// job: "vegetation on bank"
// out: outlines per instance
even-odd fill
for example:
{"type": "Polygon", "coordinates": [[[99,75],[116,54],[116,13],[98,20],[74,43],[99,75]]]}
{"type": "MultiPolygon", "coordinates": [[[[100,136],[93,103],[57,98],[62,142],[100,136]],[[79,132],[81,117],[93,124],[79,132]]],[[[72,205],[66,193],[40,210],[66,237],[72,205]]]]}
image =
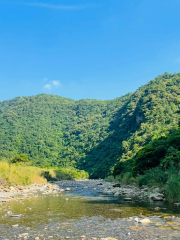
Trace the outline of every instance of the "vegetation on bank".
{"type": "Polygon", "coordinates": [[[133,176],[132,172],[121,173],[121,174],[115,177],[111,175],[106,178],[105,177],[105,181],[112,182],[117,182],[122,184],[123,185],[129,185],[133,184],[136,186],[140,187],[144,185],[145,186],[151,187],[155,186],[160,188],[162,193],[165,194],[166,200],[171,203],[180,203],[180,175],[175,168],[171,168],[165,171],[164,172],[161,168],[157,167],[158,168],[151,169],[147,171],[144,175],[133,176]]]}
{"type": "MultiPolygon", "coordinates": [[[[43,172],[43,170],[39,168],[31,166],[26,166],[20,165],[10,164],[7,162],[0,162],[0,178],[4,179],[9,185],[29,185],[33,183],[47,183],[47,180],[42,176],[43,172]]],[[[53,171],[51,171],[51,174],[53,174],[53,171]]]]}
{"type": "Polygon", "coordinates": [[[47,181],[52,180],[56,181],[57,180],[63,180],[82,179],[86,179],[89,177],[87,172],[83,171],[84,170],[81,171],[74,168],[68,168],[70,169],[62,168],[54,168],[49,169],[45,168],[41,168],[33,166],[31,162],[29,162],[28,158],[24,154],[22,155],[17,155],[10,161],[9,161],[5,159],[0,161],[0,179],[4,179],[6,183],[10,185],[29,185],[35,183],[47,183],[47,181]]]}
{"type": "Polygon", "coordinates": [[[129,184],[134,183],[140,186],[144,185],[153,186],[153,185],[161,187],[165,186],[165,191],[166,197],[169,202],[180,202],[180,127],[176,130],[172,131],[169,135],[161,137],[158,139],[154,140],[137,152],[137,153],[132,159],[125,161],[121,161],[115,166],[114,171],[114,176],[121,182],[125,184],[129,184]]]}

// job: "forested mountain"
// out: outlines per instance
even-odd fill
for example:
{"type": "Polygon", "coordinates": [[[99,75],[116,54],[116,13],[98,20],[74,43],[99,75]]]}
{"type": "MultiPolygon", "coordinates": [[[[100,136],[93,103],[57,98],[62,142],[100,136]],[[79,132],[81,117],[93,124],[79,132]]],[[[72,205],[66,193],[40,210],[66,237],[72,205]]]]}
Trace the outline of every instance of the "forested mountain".
{"type": "MultiPolygon", "coordinates": [[[[90,171],[93,177],[103,176],[111,168],[111,172],[113,172],[113,167],[115,162],[123,162],[133,158],[133,157],[142,147],[147,145],[149,142],[162,136],[166,136],[171,130],[177,129],[179,120],[180,98],[180,74],[170,74],[166,73],[158,77],[140,88],[130,96],[127,102],[116,113],[113,117],[113,121],[110,122],[110,126],[111,134],[95,148],[91,152],[83,162],[82,166],[86,170],[90,171]]],[[[121,172],[121,164],[116,164],[114,175],[121,172]]]]}
{"type": "Polygon", "coordinates": [[[90,150],[95,147],[110,134],[108,128],[113,116],[129,98],[130,94],[112,101],[84,100],[76,101],[56,96],[43,94],[38,96],[26,97],[19,97],[12,100],[0,103],[0,157],[12,158],[16,154],[24,153],[28,154],[29,158],[38,165],[48,165],[61,167],[76,166],[80,159],[85,157],[90,150]]]}
{"type": "MultiPolygon", "coordinates": [[[[129,94],[111,101],[89,100],[84,100],[76,101],[56,96],[42,94],[37,96],[27,97],[19,97],[12,100],[6,101],[0,103],[0,157],[12,158],[16,154],[27,153],[31,161],[38,165],[47,165],[63,167],[74,166],[88,171],[92,177],[103,177],[113,170],[113,166],[120,161],[122,162],[133,158],[139,150],[153,140],[162,136],[166,136],[170,130],[177,128],[179,119],[180,95],[180,74],[171,74],[165,73],[141,87],[134,94],[129,94]]],[[[118,163],[115,170],[118,172],[118,163]]]]}

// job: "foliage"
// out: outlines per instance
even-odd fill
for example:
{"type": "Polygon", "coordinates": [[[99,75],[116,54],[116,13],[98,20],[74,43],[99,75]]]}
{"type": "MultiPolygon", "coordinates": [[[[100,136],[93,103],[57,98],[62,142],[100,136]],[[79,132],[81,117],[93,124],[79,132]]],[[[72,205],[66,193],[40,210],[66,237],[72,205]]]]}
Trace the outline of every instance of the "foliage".
{"type": "Polygon", "coordinates": [[[180,175],[173,175],[169,180],[167,184],[166,191],[166,197],[169,202],[180,202],[180,175]]]}
{"type": "Polygon", "coordinates": [[[25,154],[19,154],[21,155],[17,155],[12,158],[11,163],[25,163],[29,162],[28,156],[25,154]]]}
{"type": "Polygon", "coordinates": [[[106,182],[114,182],[118,181],[114,178],[115,177],[111,175],[107,177],[103,180],[106,182]]]}
{"type": "Polygon", "coordinates": [[[180,170],[180,143],[179,145],[180,139],[180,129],[177,129],[167,136],[153,141],[139,151],[131,161],[133,161],[132,172],[133,170],[134,175],[147,173],[148,170],[159,166],[161,167],[163,171],[167,171],[169,169],[173,169],[173,167],[177,169],[178,170],[180,170]]]}
{"type": "Polygon", "coordinates": [[[147,171],[144,175],[141,175],[137,177],[137,181],[136,181],[139,186],[146,185],[151,186],[155,185],[161,187],[167,182],[169,176],[168,172],[163,171],[161,168],[157,167],[158,168],[151,169],[147,171]]]}
{"type": "Polygon", "coordinates": [[[69,99],[51,95],[42,94],[37,96],[27,97],[20,97],[0,103],[0,157],[11,159],[14,155],[27,154],[29,159],[37,166],[41,166],[63,168],[75,168],[82,169],[88,172],[91,178],[105,178],[110,172],[114,165],[114,175],[131,171],[132,164],[134,167],[133,171],[134,175],[143,174],[148,170],[162,164],[162,168],[166,169],[170,167],[172,163],[178,165],[180,153],[176,142],[172,143],[172,147],[176,149],[176,155],[173,154],[174,150],[169,148],[164,145],[165,139],[160,140],[149,145],[144,149],[145,146],[151,142],[167,135],[173,130],[178,129],[180,100],[180,73],[176,74],[165,73],[159,76],[145,85],[141,87],[135,92],[113,100],[104,101],[96,100],[84,100],[76,101],[69,99]],[[134,160],[137,164],[133,165],[134,160]],[[123,163],[127,161],[127,165],[123,163]]]}
{"type": "Polygon", "coordinates": [[[132,172],[132,168],[134,164],[134,161],[135,160],[131,159],[126,161],[121,161],[117,164],[116,164],[114,168],[113,175],[115,176],[129,172],[132,172]]]}
{"type": "Polygon", "coordinates": [[[14,155],[27,154],[30,161],[31,161],[37,166],[50,167],[67,168],[76,167],[81,159],[84,159],[90,153],[91,149],[95,147],[111,133],[109,130],[109,126],[114,114],[119,110],[128,99],[130,95],[125,96],[111,101],[89,100],[84,100],[76,101],[56,96],[41,94],[41,95],[29,97],[19,97],[8,101],[0,102],[0,157],[5,157],[11,159],[14,155]]]}
{"type": "Polygon", "coordinates": [[[180,83],[180,74],[170,74],[166,73],[163,75],[159,76],[140,88],[134,93],[129,98],[119,110],[114,115],[109,127],[110,132],[109,136],[96,147],[92,149],[85,159],[81,159],[80,161],[82,168],[89,172],[91,178],[98,177],[104,177],[110,172],[109,169],[116,163],[114,170],[114,176],[122,172],[131,171],[131,165],[134,160],[134,156],[138,153],[140,158],[141,156],[144,162],[140,161],[136,163],[138,164],[138,169],[134,169],[134,174],[142,174],[147,170],[158,166],[160,160],[163,159],[166,152],[163,145],[158,142],[160,148],[156,148],[155,142],[151,152],[143,149],[140,153],[141,149],[151,142],[162,137],[162,141],[165,136],[178,128],[180,101],[180,93],[179,89],[180,83]],[[148,157],[152,155],[154,158],[149,162],[148,157]],[[142,156],[146,153],[146,159],[142,156]],[[154,147],[156,152],[152,152],[154,147]],[[143,171],[141,173],[141,167],[143,171]]]}
{"type": "Polygon", "coordinates": [[[121,184],[126,185],[134,183],[136,183],[136,179],[132,176],[132,172],[125,172],[127,173],[123,173],[118,176],[117,179],[121,184]]]}
{"type": "Polygon", "coordinates": [[[56,178],[61,180],[61,179],[65,180],[80,179],[84,179],[84,180],[89,178],[89,174],[83,170],[78,170],[74,168],[67,168],[65,169],[62,168],[55,170],[56,178]]]}

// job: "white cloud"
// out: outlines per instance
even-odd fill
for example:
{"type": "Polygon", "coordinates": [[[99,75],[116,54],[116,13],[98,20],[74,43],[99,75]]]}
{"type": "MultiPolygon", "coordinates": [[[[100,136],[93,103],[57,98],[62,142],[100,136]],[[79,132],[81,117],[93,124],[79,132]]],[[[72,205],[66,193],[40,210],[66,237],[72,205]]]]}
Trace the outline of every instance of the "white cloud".
{"type": "MultiPolygon", "coordinates": [[[[56,80],[52,80],[54,81],[49,81],[49,83],[44,86],[43,89],[50,90],[56,87],[56,88],[60,86],[61,86],[61,85],[60,81],[56,80]]],[[[45,80],[47,81],[49,79],[46,78],[45,80]]]]}
{"type": "Polygon", "coordinates": [[[53,82],[52,80],[52,85],[56,86],[57,87],[61,85],[59,81],[55,80],[53,82]]]}
{"type": "Polygon", "coordinates": [[[52,88],[51,84],[46,84],[44,87],[44,89],[51,90],[52,88]]]}
{"type": "Polygon", "coordinates": [[[60,10],[79,10],[84,9],[89,7],[85,5],[57,5],[53,4],[41,3],[35,3],[37,2],[31,3],[30,2],[26,3],[21,2],[18,4],[29,6],[35,7],[46,8],[60,10]]]}

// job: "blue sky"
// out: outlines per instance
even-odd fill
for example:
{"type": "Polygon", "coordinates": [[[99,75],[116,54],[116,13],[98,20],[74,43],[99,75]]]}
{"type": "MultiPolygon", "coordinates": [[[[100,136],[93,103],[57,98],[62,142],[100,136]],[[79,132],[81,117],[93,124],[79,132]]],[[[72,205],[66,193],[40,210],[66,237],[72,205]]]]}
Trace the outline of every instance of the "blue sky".
{"type": "Polygon", "coordinates": [[[18,1],[0,0],[0,101],[13,98],[17,96],[28,96],[42,93],[53,94],[74,99],[112,99],[133,91],[158,75],[167,72],[180,72],[180,0],[174,0],[61,0],[33,0],[22,0],[18,1]]]}

